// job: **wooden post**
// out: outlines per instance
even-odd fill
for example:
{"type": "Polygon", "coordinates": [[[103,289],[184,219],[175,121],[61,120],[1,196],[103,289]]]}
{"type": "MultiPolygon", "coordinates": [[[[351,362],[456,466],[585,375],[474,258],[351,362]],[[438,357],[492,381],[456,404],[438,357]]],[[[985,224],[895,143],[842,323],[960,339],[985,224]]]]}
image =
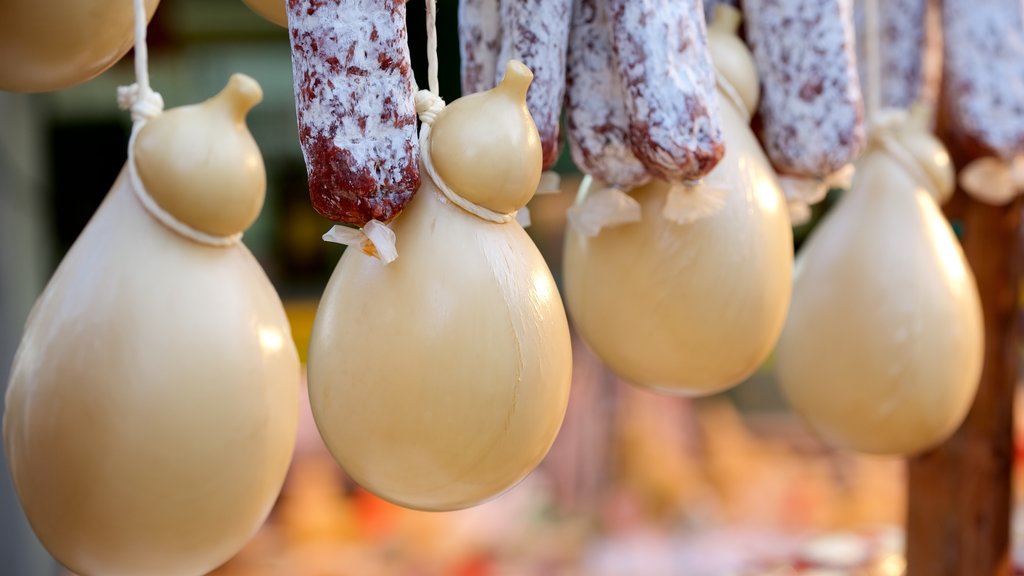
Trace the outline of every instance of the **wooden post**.
{"type": "Polygon", "coordinates": [[[964,248],[978,283],[984,314],[986,346],[983,373],[978,394],[967,418],[955,435],[940,447],[910,460],[908,470],[907,576],[1008,576],[1013,573],[1010,540],[1010,522],[1012,501],[1011,482],[1014,449],[1013,438],[1013,408],[1017,371],[1016,322],[1018,295],[1020,238],[1019,233],[1021,202],[1019,198],[1004,207],[992,207],[967,198],[963,198],[964,248]]]}

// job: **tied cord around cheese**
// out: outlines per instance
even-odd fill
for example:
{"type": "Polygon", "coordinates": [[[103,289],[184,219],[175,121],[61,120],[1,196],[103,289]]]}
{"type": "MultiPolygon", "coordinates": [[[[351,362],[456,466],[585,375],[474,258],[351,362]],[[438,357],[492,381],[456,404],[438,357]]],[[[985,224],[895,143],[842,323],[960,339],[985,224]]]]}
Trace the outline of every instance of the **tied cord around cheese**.
{"type": "Polygon", "coordinates": [[[241,240],[242,234],[238,233],[227,236],[215,236],[195,229],[176,218],[160,206],[148,193],[138,173],[135,157],[135,142],[138,134],[147,121],[160,115],[165,107],[161,94],[152,90],[149,82],[148,67],[148,54],[146,42],[146,30],[147,26],[144,0],[134,0],[134,50],[136,83],[129,86],[122,86],[117,89],[117,101],[120,108],[131,111],[133,126],[128,146],[127,168],[132,189],[145,210],[156,220],[174,232],[190,240],[213,247],[225,247],[235,245],[241,240]]]}
{"type": "Polygon", "coordinates": [[[893,133],[908,122],[908,116],[905,111],[893,109],[878,110],[869,123],[869,147],[876,147],[883,150],[919,185],[925,188],[931,197],[939,201],[941,194],[934,181],[928,175],[914,156],[899,140],[893,133]]]}

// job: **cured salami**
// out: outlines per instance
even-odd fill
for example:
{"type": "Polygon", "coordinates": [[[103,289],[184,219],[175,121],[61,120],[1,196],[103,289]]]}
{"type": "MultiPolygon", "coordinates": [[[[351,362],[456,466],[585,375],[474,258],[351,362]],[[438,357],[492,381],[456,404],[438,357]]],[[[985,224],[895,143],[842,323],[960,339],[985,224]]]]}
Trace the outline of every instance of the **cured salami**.
{"type": "Polygon", "coordinates": [[[361,226],[371,220],[389,221],[409,202],[419,185],[418,152],[413,80],[407,42],[405,3],[401,0],[287,0],[299,134],[308,173],[310,195],[314,209],[331,220],[361,226]]]}
{"type": "Polygon", "coordinates": [[[945,54],[946,95],[958,135],[1007,159],[1024,151],[1024,35],[1024,7],[1019,0],[990,0],[986,2],[970,2],[966,0],[945,0],[943,7],[945,54]]]}
{"type": "Polygon", "coordinates": [[[746,30],[761,80],[762,96],[759,108],[762,122],[761,137],[767,153],[777,169],[785,174],[818,178],[831,174],[854,160],[865,142],[864,117],[855,61],[851,3],[847,0],[744,0],[746,30]]]}
{"type": "Polygon", "coordinates": [[[629,189],[648,181],[647,169],[633,153],[629,141],[629,121],[623,100],[623,87],[618,75],[611,43],[611,31],[607,16],[607,0],[575,0],[568,54],[566,98],[567,107],[566,124],[570,151],[575,162],[581,170],[619,188],[629,189]]]}
{"type": "MultiPolygon", "coordinates": [[[[503,75],[507,60],[514,59],[523,62],[535,75],[527,95],[527,104],[541,138],[544,169],[550,167],[557,160],[559,152],[559,124],[562,104],[565,92],[565,73],[572,5],[572,0],[501,0],[501,47],[496,75],[503,75]]],[[[496,76],[496,82],[502,79],[496,76]]]]}
{"type": "Polygon", "coordinates": [[[494,87],[501,42],[500,0],[459,0],[458,27],[460,42],[461,79],[463,95],[484,91],[494,87]]]}
{"type": "Polygon", "coordinates": [[[624,87],[626,109],[629,119],[629,134],[633,151],[653,175],[669,180],[687,180],[700,178],[711,170],[725,153],[718,111],[714,72],[708,51],[703,6],[700,0],[608,0],[610,20],[615,58],[624,87]]]}
{"type": "MultiPolygon", "coordinates": [[[[926,46],[925,24],[928,0],[886,0],[877,3],[879,27],[880,84],[879,88],[880,104],[883,108],[894,108],[907,109],[921,99],[924,86],[924,62],[926,46]]],[[[866,44],[869,40],[864,15],[864,0],[855,3],[855,17],[857,37],[857,61],[862,85],[866,94],[868,87],[866,44]]]]}

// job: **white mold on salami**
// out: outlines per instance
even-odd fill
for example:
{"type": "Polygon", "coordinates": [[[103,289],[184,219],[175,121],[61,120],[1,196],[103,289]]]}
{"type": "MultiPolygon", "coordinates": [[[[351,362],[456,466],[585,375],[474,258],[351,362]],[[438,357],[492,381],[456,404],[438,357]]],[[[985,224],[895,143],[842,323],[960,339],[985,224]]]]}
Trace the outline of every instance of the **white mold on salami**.
{"type": "Polygon", "coordinates": [[[387,222],[411,199],[419,184],[415,105],[405,22],[406,7],[403,0],[287,0],[299,134],[308,172],[311,201],[318,212],[333,220],[360,226],[373,219],[387,222]]]}
{"type": "Polygon", "coordinates": [[[702,0],[608,0],[615,58],[625,90],[627,112],[630,122],[630,140],[634,152],[652,174],[664,179],[677,181],[697,179],[708,173],[725,154],[713,68],[707,46],[706,30],[702,0]]]}
{"type": "Polygon", "coordinates": [[[541,138],[544,169],[550,167],[557,160],[559,152],[559,126],[562,104],[565,92],[565,71],[572,6],[572,0],[501,0],[501,45],[496,76],[502,75],[508,60],[515,59],[524,63],[535,75],[527,95],[527,104],[541,138]]]}
{"type": "Polygon", "coordinates": [[[747,37],[752,49],[762,83],[762,96],[759,109],[762,123],[761,138],[769,157],[781,173],[822,179],[854,160],[864,145],[865,133],[860,89],[855,62],[851,0],[743,0],[747,37]]]}
{"type": "Polygon", "coordinates": [[[611,40],[611,31],[607,16],[607,0],[576,0],[573,9],[573,17],[569,43],[566,79],[566,124],[568,140],[573,159],[581,171],[596,177],[610,185],[626,190],[645,183],[649,178],[646,168],[633,153],[629,141],[629,121],[625,108],[623,88],[615,62],[611,40]]]}
{"type": "Polygon", "coordinates": [[[462,95],[484,91],[493,88],[495,84],[502,32],[500,14],[500,0],[459,0],[458,25],[460,44],[462,95]]]}
{"type": "MultiPolygon", "coordinates": [[[[928,0],[885,0],[877,2],[879,30],[880,84],[880,105],[884,108],[908,109],[922,97],[925,48],[925,19],[928,0]]],[[[854,6],[858,71],[863,93],[867,95],[869,78],[866,67],[867,61],[867,42],[872,41],[867,33],[864,15],[865,0],[856,0],[854,6]]]]}
{"type": "Polygon", "coordinates": [[[1005,158],[1024,153],[1024,4],[1019,0],[987,0],[983,2],[964,0],[944,0],[943,11],[945,54],[946,95],[957,134],[1005,158]]]}

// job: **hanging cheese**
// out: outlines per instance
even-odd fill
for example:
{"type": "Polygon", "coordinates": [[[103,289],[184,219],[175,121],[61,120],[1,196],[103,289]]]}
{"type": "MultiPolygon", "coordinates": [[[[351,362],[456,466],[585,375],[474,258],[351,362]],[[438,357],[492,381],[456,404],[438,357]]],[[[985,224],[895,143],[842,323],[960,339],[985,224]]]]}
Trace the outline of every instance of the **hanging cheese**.
{"type": "MultiPolygon", "coordinates": [[[[757,98],[757,81],[752,59],[734,33],[740,15],[728,5],[717,8],[722,15],[709,29],[711,52],[719,74],[718,84],[726,151],[725,156],[697,189],[715,188],[724,190],[724,205],[716,214],[682,225],[666,217],[665,210],[671,210],[671,184],[657,180],[630,191],[641,210],[641,221],[603,229],[591,237],[574,225],[569,227],[565,249],[565,278],[568,304],[578,330],[613,371],[633,382],[665,392],[681,394],[708,394],[736,384],[754,371],[770,351],[781,328],[789,298],[792,261],[792,237],[783,197],[771,167],[746,123],[757,98]]],[[[579,205],[584,208],[597,195],[584,193],[579,205]]]]}
{"type": "Polygon", "coordinates": [[[288,27],[288,21],[286,7],[288,0],[243,0],[244,3],[254,12],[270,22],[286,28],[288,27]]]}
{"type": "MultiPolygon", "coordinates": [[[[4,0],[0,5],[0,91],[38,92],[65,89],[92,79],[109,68],[128,52],[133,43],[133,20],[132,3],[128,0],[4,0]]],[[[156,9],[159,0],[145,0],[147,22],[156,9]]]]}
{"type": "Polygon", "coordinates": [[[852,188],[814,232],[802,250],[796,269],[793,302],[777,351],[778,376],[791,405],[829,442],[840,447],[877,454],[914,454],[940,443],[955,430],[968,411],[979,381],[983,351],[983,327],[977,287],[952,230],[930,195],[940,197],[952,191],[952,169],[942,145],[928,134],[922,120],[896,118],[876,123],[867,151],[859,161],[852,188]]]}
{"type": "Polygon", "coordinates": [[[129,162],[96,214],[68,253],[35,306],[13,364],[4,417],[4,442],[14,484],[33,529],[47,549],[66,567],[85,576],[206,573],[233,556],[258,529],[276,499],[290,461],[296,430],[300,367],[281,302],[256,260],[234,236],[253,222],[263,199],[265,180],[262,158],[244,123],[245,113],[263,97],[259,85],[247,77],[235,74],[223,92],[202,104],[174,109],[143,124],[134,137],[129,162]],[[205,233],[224,241],[221,247],[201,243],[205,233]],[[195,237],[186,238],[163,224],[166,220],[195,237]]]}
{"type": "Polygon", "coordinates": [[[532,75],[523,64],[511,60],[503,81],[494,89],[464,97],[440,112],[420,143],[424,173],[418,193],[393,223],[399,257],[389,264],[352,247],[343,254],[320,303],[310,345],[308,382],[314,417],[327,446],[346,472],[364,487],[383,498],[407,507],[428,510],[451,510],[476,504],[511,488],[541,461],[556,436],[567,405],[571,368],[569,331],[557,288],[538,250],[510,213],[526,204],[538,186],[541,168],[541,144],[524,102],[532,75]]]}

